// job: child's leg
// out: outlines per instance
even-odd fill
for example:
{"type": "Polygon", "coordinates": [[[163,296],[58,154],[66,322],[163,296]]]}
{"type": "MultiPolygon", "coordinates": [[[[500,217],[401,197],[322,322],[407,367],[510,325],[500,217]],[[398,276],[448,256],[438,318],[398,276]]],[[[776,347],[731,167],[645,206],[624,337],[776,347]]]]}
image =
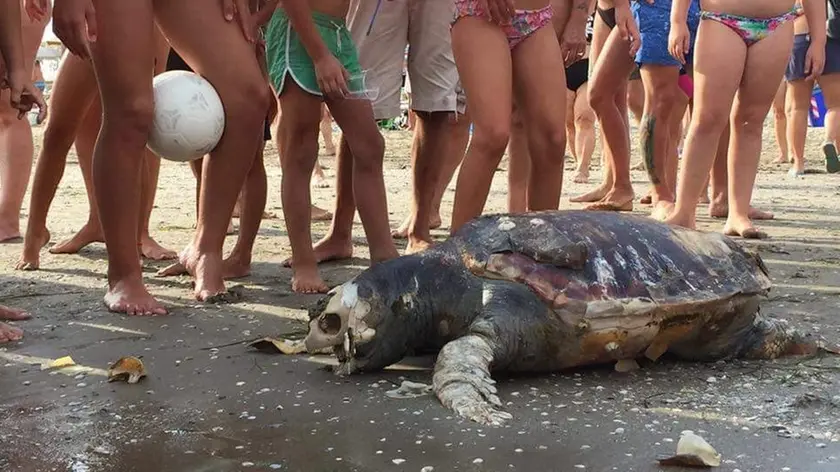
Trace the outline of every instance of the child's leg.
{"type": "MultiPolygon", "coordinates": [[[[617,28],[611,34],[596,64],[589,81],[589,102],[600,123],[601,134],[605,150],[605,157],[611,159],[607,167],[611,172],[607,187],[600,200],[586,208],[594,210],[621,211],[630,211],[633,207],[634,192],[630,178],[630,151],[629,128],[626,97],[627,91],[627,78],[635,65],[629,54],[629,43],[620,37],[617,28]]],[[[584,201],[581,197],[572,201],[584,201]]]]}
{"type": "Polygon", "coordinates": [[[578,160],[577,175],[585,175],[588,179],[591,160],[594,151],[596,142],[595,127],[595,116],[593,111],[589,105],[588,96],[588,82],[582,85],[575,94],[573,112],[574,119],[575,137],[574,145],[578,160]]]}
{"type": "Polygon", "coordinates": [[[805,168],[805,148],[808,125],[807,121],[814,84],[813,80],[799,79],[788,82],[787,89],[787,138],[792,152],[793,164],[791,171],[797,173],[802,173],[805,168]]]}
{"type": "Polygon", "coordinates": [[[531,169],[531,158],[528,146],[528,139],[523,120],[521,108],[514,104],[512,115],[511,131],[507,149],[508,153],[508,212],[513,213],[523,213],[528,211],[527,195],[529,178],[531,169]]]}
{"type": "Polygon", "coordinates": [[[141,180],[141,198],[140,231],[139,239],[140,251],[141,256],[153,260],[167,260],[174,259],[178,256],[176,252],[160,245],[150,234],[149,228],[151,215],[154,207],[155,198],[161,161],[159,157],[147,149],[144,158],[141,180]]]}
{"type": "Polygon", "coordinates": [[[310,226],[310,211],[311,199],[309,183],[318,153],[318,136],[321,117],[321,98],[306,92],[293,80],[287,76],[285,85],[280,95],[280,107],[283,111],[277,133],[277,142],[280,152],[282,169],[281,192],[283,207],[292,254],[291,263],[294,273],[292,280],[292,288],[295,292],[306,293],[326,292],[328,288],[319,275],[317,265],[318,261],[313,250],[310,226]]]}
{"type": "Polygon", "coordinates": [[[713,164],[721,134],[726,126],[733,98],[742,78],[747,50],[743,40],[728,27],[715,21],[701,21],[695,45],[694,60],[694,107],[691,123],[685,143],[683,164],[680,170],[674,211],[665,221],[669,223],[691,228],[695,227],[696,206],[713,164]]]}
{"type": "Polygon", "coordinates": [[[786,81],[782,81],[778,89],[773,102],[774,120],[774,127],[777,144],[779,148],[779,156],[772,162],[779,164],[787,164],[789,157],[787,135],[787,122],[785,100],[787,88],[786,81]]]}
{"type": "MultiPolygon", "coordinates": [[[[640,126],[644,108],[645,97],[644,86],[640,76],[635,80],[629,80],[627,90],[627,106],[633,117],[637,126],[640,126]]],[[[642,166],[644,165],[642,160],[642,166]]]]}
{"type": "Polygon", "coordinates": [[[499,27],[482,18],[474,17],[463,17],[452,26],[452,45],[458,70],[467,98],[467,106],[473,119],[474,131],[458,177],[450,233],[454,234],[465,224],[482,213],[490,188],[495,171],[502,157],[510,135],[512,92],[511,70],[511,53],[506,36],[499,27]]]}
{"type": "Polygon", "coordinates": [[[679,160],[679,154],[678,145],[682,132],[682,122],[688,108],[688,97],[681,93],[677,93],[676,103],[672,112],[671,121],[669,147],[664,169],[665,181],[668,187],[674,192],[676,188],[676,184],[679,160]]]}
{"type": "Polygon", "coordinates": [[[372,264],[394,258],[399,256],[390,233],[390,229],[383,169],[384,149],[384,141],[375,121],[372,107],[369,101],[361,100],[337,100],[327,102],[331,113],[347,137],[347,143],[354,156],[353,169],[353,191],[355,199],[368,242],[372,264]]]}
{"type": "MultiPolygon", "coordinates": [[[[11,107],[8,90],[0,90],[0,242],[20,238],[20,214],[30,176],[34,151],[31,126],[27,118],[18,119],[18,111],[11,107]]],[[[26,72],[31,73],[45,27],[49,20],[50,12],[48,7],[46,18],[36,21],[31,20],[25,11],[20,12],[22,25],[21,32],[23,47],[23,56],[26,72]]]]}
{"type": "Polygon", "coordinates": [[[777,90],[776,84],[767,78],[782,78],[790,55],[793,43],[793,21],[779,27],[766,38],[754,44],[748,49],[743,76],[731,115],[732,129],[729,158],[729,215],[723,231],[730,235],[738,235],[748,238],[760,238],[766,235],[754,228],[749,216],[750,204],[761,153],[763,124],[768,113],[777,90]]]}
{"type": "Polygon", "coordinates": [[[68,239],[61,241],[50,248],[49,252],[53,254],[75,254],[85,247],[95,242],[105,242],[99,218],[99,209],[93,191],[93,173],[92,164],[94,148],[101,124],[101,104],[97,97],[90,106],[83,118],[75,140],[75,148],[78,162],[82,175],[90,204],[87,221],[81,229],[68,239]]]}
{"type": "MultiPolygon", "coordinates": [[[[53,85],[50,101],[50,115],[46,123],[42,148],[37,161],[30,199],[28,220],[22,255],[16,267],[25,270],[36,270],[39,266],[39,253],[41,248],[49,242],[50,236],[46,226],[47,214],[65,169],[66,158],[81,125],[86,119],[87,111],[97,94],[96,83],[91,64],[74,55],[68,53],[62,61],[53,85]]],[[[92,209],[95,203],[91,193],[92,187],[86,179],[86,188],[92,209]]]]}
{"type": "Polygon", "coordinates": [[[158,23],[173,45],[196,71],[213,83],[225,106],[225,130],[221,140],[205,162],[198,225],[191,252],[183,257],[186,266],[196,277],[195,297],[202,300],[224,292],[222,253],[226,232],[236,201],[260,144],[259,139],[269,106],[269,88],[263,76],[252,44],[247,43],[237,22],[227,22],[218,12],[218,3],[214,0],[193,0],[189,2],[157,2],[156,9],[158,23]]]}
{"type": "Polygon", "coordinates": [[[515,94],[523,112],[524,120],[527,125],[528,144],[532,170],[529,177],[527,199],[529,211],[558,210],[562,188],[566,143],[566,135],[564,131],[566,90],[565,69],[559,44],[553,28],[541,28],[519,44],[512,52],[515,94]]]}
{"type": "Polygon", "coordinates": [[[225,260],[225,279],[244,277],[250,274],[252,251],[259,229],[262,220],[267,198],[267,180],[263,157],[263,147],[261,147],[250,169],[243,188],[243,201],[240,219],[240,228],[236,243],[230,254],[225,260]]]}

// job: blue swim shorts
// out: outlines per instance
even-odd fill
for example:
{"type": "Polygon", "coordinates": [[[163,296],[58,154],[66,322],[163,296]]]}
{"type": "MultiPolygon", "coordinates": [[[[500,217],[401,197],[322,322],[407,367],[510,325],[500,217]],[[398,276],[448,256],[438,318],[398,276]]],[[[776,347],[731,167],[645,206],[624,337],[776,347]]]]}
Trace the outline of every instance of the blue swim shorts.
{"type": "MultiPolygon", "coordinates": [[[[641,44],[634,61],[640,66],[646,64],[668,66],[678,66],[682,65],[668,52],[668,39],[670,31],[670,16],[672,4],[671,0],[656,0],[653,5],[644,0],[633,0],[631,10],[639,28],[641,44]]],[[[700,19],[700,11],[698,2],[693,0],[689,8],[687,25],[689,29],[691,46],[689,54],[686,58],[688,64],[692,63],[694,44],[700,19]]]]}

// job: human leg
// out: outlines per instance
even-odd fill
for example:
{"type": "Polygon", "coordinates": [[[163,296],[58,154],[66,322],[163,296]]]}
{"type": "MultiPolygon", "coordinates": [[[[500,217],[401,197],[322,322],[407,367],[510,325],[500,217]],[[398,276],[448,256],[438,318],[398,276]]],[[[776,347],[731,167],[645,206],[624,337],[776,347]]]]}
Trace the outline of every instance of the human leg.
{"type": "Polygon", "coordinates": [[[694,109],[685,144],[683,164],[679,172],[676,200],[674,210],[664,222],[690,228],[696,227],[696,205],[713,165],[721,136],[726,126],[733,98],[741,81],[747,49],[741,38],[725,25],[712,21],[701,21],[694,50],[694,109]]]}
{"type": "Polygon", "coordinates": [[[779,156],[773,162],[779,164],[787,164],[789,159],[787,133],[787,122],[785,100],[787,88],[786,81],[782,81],[778,89],[773,102],[774,122],[774,128],[777,144],[779,148],[779,156]]]}
{"type": "MultiPolygon", "coordinates": [[[[20,238],[20,214],[30,176],[34,151],[32,139],[31,125],[27,119],[18,119],[18,111],[11,107],[8,90],[0,90],[0,242],[20,238]]],[[[21,11],[23,54],[27,73],[31,74],[38,48],[46,25],[49,20],[50,10],[42,20],[33,21],[25,11],[21,11]]]]}
{"type": "Polygon", "coordinates": [[[527,195],[529,178],[531,169],[531,158],[528,147],[528,141],[521,109],[514,104],[509,142],[507,147],[508,157],[508,212],[513,213],[523,213],[528,211],[527,195]]]}
{"type": "Polygon", "coordinates": [[[75,150],[90,204],[88,219],[81,229],[68,239],[61,241],[50,248],[49,252],[53,254],[74,254],[90,244],[97,242],[105,242],[100,221],[100,213],[93,189],[93,158],[95,145],[102,121],[102,110],[99,98],[95,98],[84,116],[75,140],[75,150]]]}
{"type": "Polygon", "coordinates": [[[517,103],[521,104],[526,129],[532,171],[529,176],[527,201],[529,211],[558,210],[562,188],[566,143],[566,137],[564,129],[566,92],[565,87],[565,70],[559,45],[553,27],[539,29],[522,41],[512,50],[513,84],[517,103]]]}
{"type": "MultiPolygon", "coordinates": [[[[825,140],[823,145],[823,149],[826,160],[826,170],[830,173],[835,173],[840,172],[840,163],[838,160],[838,149],[840,149],[840,70],[836,71],[832,68],[830,73],[822,75],[818,80],[825,100],[827,109],[824,122],[825,130],[825,140]]],[[[837,51],[836,54],[840,54],[840,40],[832,40],[838,43],[836,47],[830,50],[837,51]]],[[[836,67],[840,69],[840,57],[834,58],[838,63],[836,67]]]]}
{"type": "Polygon", "coordinates": [[[584,83],[574,96],[573,115],[575,134],[573,145],[576,150],[578,161],[577,175],[589,175],[589,169],[596,142],[595,127],[595,116],[593,111],[589,104],[588,97],[588,83],[584,83]]]}
{"type": "Polygon", "coordinates": [[[792,155],[793,164],[791,168],[791,173],[797,175],[803,174],[805,167],[805,148],[808,124],[808,116],[810,108],[810,102],[814,85],[814,80],[799,79],[787,82],[787,140],[790,144],[790,148],[792,155]]]}
{"type": "Polygon", "coordinates": [[[507,145],[510,133],[512,97],[511,64],[511,54],[507,38],[499,27],[482,18],[466,16],[456,21],[452,28],[452,46],[460,78],[466,93],[467,101],[474,127],[473,134],[458,176],[450,233],[454,234],[465,224],[482,213],[495,171],[507,145]]]}
{"type": "Polygon", "coordinates": [[[97,11],[98,40],[93,50],[93,61],[102,100],[103,124],[94,150],[93,167],[94,194],[100,210],[100,217],[108,255],[108,273],[109,289],[104,300],[109,310],[133,315],[166,315],[166,310],[149,293],[143,283],[137,241],[140,206],[140,188],[136,185],[125,186],[125,182],[138,182],[145,148],[152,121],[153,101],[151,84],[154,55],[154,15],[152,2],[147,0],[116,2],[102,0],[94,3],[97,11]]]}
{"type": "Polygon", "coordinates": [[[195,294],[200,301],[224,292],[222,252],[226,232],[235,204],[253,160],[262,144],[263,123],[269,107],[269,89],[262,72],[253,46],[246,41],[238,24],[226,21],[218,11],[218,3],[213,0],[194,0],[190,2],[163,2],[155,5],[158,23],[172,44],[197,73],[205,77],[212,83],[225,105],[225,132],[216,147],[205,161],[202,176],[202,189],[199,210],[199,221],[191,250],[183,253],[182,261],[196,279],[195,294]]]}
{"type": "Polygon", "coordinates": [[[231,252],[224,261],[225,268],[224,275],[226,279],[245,277],[250,274],[252,252],[262,219],[267,199],[267,178],[264,163],[263,148],[260,148],[246,179],[243,189],[243,202],[240,217],[240,228],[236,242],[231,252]]]}
{"type": "Polygon", "coordinates": [[[611,160],[607,167],[611,172],[607,190],[597,202],[586,208],[594,210],[625,211],[632,211],[634,194],[630,176],[630,146],[626,96],[627,78],[635,65],[629,54],[629,43],[620,37],[618,30],[613,30],[597,62],[589,80],[589,103],[600,123],[601,134],[605,150],[605,157],[611,160]]]}
{"type": "Polygon", "coordinates": [[[779,26],[772,34],[748,48],[743,77],[732,111],[731,120],[732,132],[728,165],[729,177],[729,212],[723,233],[730,235],[739,235],[746,238],[760,238],[766,235],[754,228],[749,216],[750,204],[760,157],[763,123],[768,113],[777,90],[776,86],[768,81],[768,78],[782,78],[793,44],[793,21],[779,26]]]}

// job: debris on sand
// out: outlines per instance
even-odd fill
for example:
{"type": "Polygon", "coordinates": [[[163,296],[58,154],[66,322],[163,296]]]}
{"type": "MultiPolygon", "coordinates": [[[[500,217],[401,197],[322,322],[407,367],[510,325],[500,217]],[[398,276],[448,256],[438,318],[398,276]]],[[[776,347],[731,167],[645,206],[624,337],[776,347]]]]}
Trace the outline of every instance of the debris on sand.
{"type": "Polygon", "coordinates": [[[45,370],[58,368],[71,367],[76,365],[75,361],[69,356],[66,356],[53,360],[49,362],[45,362],[41,364],[41,370],[45,370]]]}
{"type": "Polygon", "coordinates": [[[622,373],[626,373],[635,371],[641,369],[637,361],[633,359],[622,359],[617,361],[614,368],[616,372],[622,373]]]}
{"type": "Polygon", "coordinates": [[[109,366],[108,377],[109,382],[125,380],[130,384],[138,383],[141,378],[146,376],[145,368],[142,362],[139,358],[131,356],[121,358],[109,366]]]}
{"type": "Polygon", "coordinates": [[[304,339],[295,339],[295,340],[279,338],[266,337],[248,344],[252,347],[261,352],[271,354],[299,355],[300,354],[332,354],[333,351],[331,347],[312,352],[308,352],[304,344],[304,339]]]}
{"type": "Polygon", "coordinates": [[[432,394],[433,390],[431,385],[404,380],[397,389],[387,391],[386,396],[397,399],[415,398],[432,394]]]}
{"type": "Polygon", "coordinates": [[[691,431],[683,431],[680,439],[677,445],[676,455],[667,458],[659,459],[660,465],[671,466],[694,467],[718,467],[721,463],[721,457],[719,453],[701,437],[695,434],[691,431]]]}

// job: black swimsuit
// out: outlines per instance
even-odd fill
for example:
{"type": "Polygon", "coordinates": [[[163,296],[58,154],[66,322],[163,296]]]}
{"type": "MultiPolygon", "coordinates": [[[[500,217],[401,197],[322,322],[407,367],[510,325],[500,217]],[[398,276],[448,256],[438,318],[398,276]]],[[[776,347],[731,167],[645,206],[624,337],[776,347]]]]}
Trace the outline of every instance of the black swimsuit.
{"type": "Polygon", "coordinates": [[[601,7],[596,7],[596,11],[603,22],[612,30],[616,25],[615,10],[614,8],[604,9],[599,8],[601,7]]]}
{"type": "MultiPolygon", "coordinates": [[[[589,58],[584,58],[572,64],[565,69],[567,89],[573,92],[575,92],[584,84],[588,81],[589,65],[589,58]]],[[[594,26],[594,15],[591,15],[587,21],[586,30],[586,42],[591,44],[594,26]]]]}

